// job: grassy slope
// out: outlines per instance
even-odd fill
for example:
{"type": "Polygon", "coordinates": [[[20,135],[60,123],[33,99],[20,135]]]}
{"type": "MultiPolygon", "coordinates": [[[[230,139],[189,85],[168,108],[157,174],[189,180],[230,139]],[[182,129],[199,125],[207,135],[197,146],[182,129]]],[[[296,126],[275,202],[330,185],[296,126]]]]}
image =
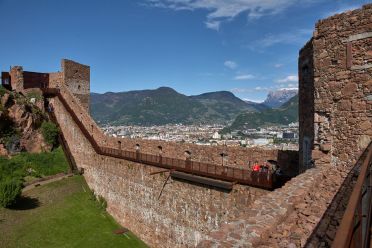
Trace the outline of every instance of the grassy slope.
{"type": "Polygon", "coordinates": [[[26,176],[28,178],[39,177],[52,175],[63,172],[68,172],[69,166],[61,147],[60,147],[50,152],[44,152],[36,154],[26,153],[21,153],[15,156],[10,159],[0,157],[0,180],[1,180],[7,177],[17,177],[22,178],[26,176]],[[28,173],[26,169],[31,169],[34,171],[32,173],[28,173]]]}
{"type": "Polygon", "coordinates": [[[15,209],[4,209],[0,208],[0,247],[81,247],[147,247],[144,243],[137,239],[133,234],[121,235],[113,234],[113,231],[120,227],[108,214],[100,209],[98,203],[91,199],[88,188],[82,176],[76,176],[75,177],[66,179],[36,188],[25,193],[24,197],[15,209]]]}

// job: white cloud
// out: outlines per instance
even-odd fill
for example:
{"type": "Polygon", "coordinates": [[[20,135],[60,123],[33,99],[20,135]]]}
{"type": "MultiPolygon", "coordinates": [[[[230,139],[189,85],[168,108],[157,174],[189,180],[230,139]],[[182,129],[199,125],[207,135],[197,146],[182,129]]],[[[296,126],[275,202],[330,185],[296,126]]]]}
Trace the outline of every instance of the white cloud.
{"type": "Polygon", "coordinates": [[[298,84],[288,84],[287,87],[292,88],[298,88],[298,84]]]}
{"type": "Polygon", "coordinates": [[[263,92],[267,92],[276,88],[272,87],[266,87],[256,86],[258,87],[248,88],[234,88],[230,90],[231,92],[236,93],[246,93],[263,92]]]}
{"type": "Polygon", "coordinates": [[[264,86],[258,86],[250,88],[234,88],[230,89],[230,91],[237,94],[252,93],[263,92],[267,92],[281,90],[298,90],[298,85],[296,84],[280,84],[282,85],[264,86]]]}
{"type": "Polygon", "coordinates": [[[222,22],[219,21],[206,21],[205,23],[207,27],[208,28],[218,31],[220,27],[220,23],[222,22]]]}
{"type": "Polygon", "coordinates": [[[254,50],[258,48],[265,48],[273,46],[279,44],[303,44],[308,40],[311,38],[313,30],[311,29],[299,29],[294,31],[285,33],[275,34],[269,34],[267,35],[263,38],[255,41],[251,43],[248,47],[254,50]]]}
{"type": "Polygon", "coordinates": [[[283,67],[283,64],[277,63],[279,64],[274,64],[275,69],[276,68],[280,68],[283,67]]]}
{"type": "Polygon", "coordinates": [[[231,92],[236,93],[243,93],[252,92],[251,89],[241,88],[234,88],[230,89],[231,92]]]}
{"type": "Polygon", "coordinates": [[[256,77],[250,74],[241,74],[243,75],[238,75],[234,77],[234,80],[249,80],[254,78],[256,77]]]}
{"type": "Polygon", "coordinates": [[[284,78],[276,80],[277,83],[285,83],[298,82],[298,76],[296,75],[289,75],[284,78]]]}
{"type": "Polygon", "coordinates": [[[230,69],[234,69],[238,66],[236,62],[229,60],[228,60],[224,62],[224,65],[230,69]]]}
{"type": "Polygon", "coordinates": [[[174,10],[192,10],[203,9],[208,11],[206,25],[210,29],[218,30],[221,22],[231,20],[243,12],[247,13],[247,16],[252,19],[261,17],[267,15],[273,15],[282,12],[289,7],[297,3],[303,4],[305,2],[311,2],[315,0],[242,0],[147,0],[145,5],[156,7],[173,9],[174,10]]]}
{"type": "Polygon", "coordinates": [[[267,91],[270,89],[267,87],[262,87],[258,86],[253,89],[256,91],[267,91]]]}
{"type": "Polygon", "coordinates": [[[242,99],[242,100],[250,102],[259,103],[261,103],[265,100],[259,99],[245,98],[242,99]]]}

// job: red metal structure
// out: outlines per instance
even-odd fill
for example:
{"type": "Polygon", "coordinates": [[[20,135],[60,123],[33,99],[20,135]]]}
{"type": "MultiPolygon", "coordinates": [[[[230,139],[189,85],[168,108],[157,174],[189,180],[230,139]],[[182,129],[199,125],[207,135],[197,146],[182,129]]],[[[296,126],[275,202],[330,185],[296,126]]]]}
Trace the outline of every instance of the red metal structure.
{"type": "Polygon", "coordinates": [[[11,90],[11,80],[10,76],[8,72],[1,72],[1,85],[6,88],[10,90],[11,90]]]}
{"type": "Polygon", "coordinates": [[[24,89],[35,88],[46,88],[48,87],[49,79],[49,74],[47,73],[41,73],[24,71],[23,74],[24,85],[23,86],[24,89]]]}

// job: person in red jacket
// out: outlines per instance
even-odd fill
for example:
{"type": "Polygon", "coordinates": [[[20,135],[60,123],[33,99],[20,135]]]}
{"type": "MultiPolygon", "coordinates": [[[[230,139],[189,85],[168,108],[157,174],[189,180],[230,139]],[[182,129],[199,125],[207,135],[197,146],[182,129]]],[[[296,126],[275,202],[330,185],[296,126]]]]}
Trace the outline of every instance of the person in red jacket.
{"type": "Polygon", "coordinates": [[[256,162],[258,161],[256,161],[253,166],[253,171],[258,172],[260,169],[260,167],[258,163],[256,162]]]}

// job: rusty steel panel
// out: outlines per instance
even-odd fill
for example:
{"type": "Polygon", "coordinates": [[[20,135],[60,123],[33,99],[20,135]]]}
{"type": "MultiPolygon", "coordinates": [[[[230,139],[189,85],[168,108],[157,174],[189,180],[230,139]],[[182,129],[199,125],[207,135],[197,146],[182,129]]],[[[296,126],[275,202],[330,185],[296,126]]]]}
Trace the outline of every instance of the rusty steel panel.
{"type": "Polygon", "coordinates": [[[11,78],[9,73],[7,72],[1,72],[1,83],[3,87],[8,89],[11,90],[11,78]]]}
{"type": "Polygon", "coordinates": [[[175,171],[173,171],[169,174],[171,174],[172,178],[180,179],[189,181],[202,184],[219,188],[226,190],[232,190],[233,186],[233,183],[229,182],[226,182],[222,181],[194,175],[189,175],[191,174],[175,171]]]}
{"type": "Polygon", "coordinates": [[[23,74],[24,85],[24,89],[33,88],[47,88],[49,83],[49,74],[47,73],[40,73],[24,71],[23,74]]]}

